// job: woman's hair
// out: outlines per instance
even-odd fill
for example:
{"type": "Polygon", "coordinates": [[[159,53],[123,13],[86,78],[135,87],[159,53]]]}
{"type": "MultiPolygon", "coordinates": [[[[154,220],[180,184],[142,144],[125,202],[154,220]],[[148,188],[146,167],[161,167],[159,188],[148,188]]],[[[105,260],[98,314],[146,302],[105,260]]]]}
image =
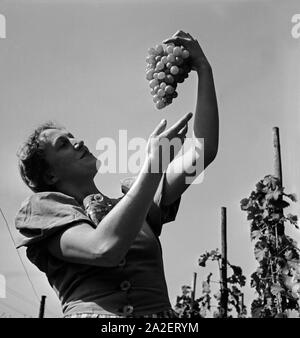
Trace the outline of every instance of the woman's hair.
{"type": "Polygon", "coordinates": [[[20,148],[17,153],[18,159],[18,166],[20,174],[23,180],[28,187],[34,192],[40,192],[49,190],[53,190],[53,188],[46,184],[43,177],[45,172],[49,167],[44,157],[43,141],[40,137],[43,131],[49,129],[63,129],[63,127],[54,122],[50,121],[43,124],[36,128],[32,134],[28,138],[20,148]]]}

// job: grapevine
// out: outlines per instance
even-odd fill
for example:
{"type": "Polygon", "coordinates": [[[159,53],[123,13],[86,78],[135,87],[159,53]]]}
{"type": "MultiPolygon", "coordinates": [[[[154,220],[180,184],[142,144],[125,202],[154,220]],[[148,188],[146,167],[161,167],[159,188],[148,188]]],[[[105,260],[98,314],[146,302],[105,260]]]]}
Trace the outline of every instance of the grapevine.
{"type": "Polygon", "coordinates": [[[289,223],[298,229],[297,220],[297,216],[290,214],[284,215],[283,210],[291,204],[286,199],[296,203],[296,198],[295,194],[287,194],[276,177],[269,175],[258,182],[255,190],[251,192],[250,197],[241,200],[241,209],[247,212],[247,218],[250,222],[250,227],[251,239],[254,243],[254,255],[259,264],[258,268],[251,276],[251,287],[255,288],[258,297],[253,301],[251,307],[252,317],[289,317],[295,315],[295,311],[299,313],[300,279],[299,250],[295,241],[290,237],[285,234],[285,224],[289,223]]]}
{"type": "MultiPolygon", "coordinates": [[[[217,305],[212,304],[212,295],[211,297],[212,289],[211,284],[213,283],[212,278],[213,274],[209,273],[206,279],[202,283],[202,295],[193,301],[191,287],[186,285],[182,286],[182,295],[177,297],[175,308],[181,318],[206,318],[214,307],[213,317],[223,317],[221,303],[221,294],[222,290],[220,281],[215,282],[220,285],[220,289],[213,296],[217,303],[217,305]]],[[[227,279],[228,303],[228,312],[232,312],[234,308],[238,318],[246,317],[246,307],[243,301],[243,295],[241,288],[245,286],[246,279],[240,267],[230,264],[227,260],[227,265],[232,271],[232,275],[227,279]]],[[[222,257],[218,249],[201,254],[197,264],[201,267],[205,267],[208,260],[215,261],[218,263],[219,270],[221,275],[221,263],[222,257]]],[[[228,316],[233,318],[233,315],[228,316]]]]}

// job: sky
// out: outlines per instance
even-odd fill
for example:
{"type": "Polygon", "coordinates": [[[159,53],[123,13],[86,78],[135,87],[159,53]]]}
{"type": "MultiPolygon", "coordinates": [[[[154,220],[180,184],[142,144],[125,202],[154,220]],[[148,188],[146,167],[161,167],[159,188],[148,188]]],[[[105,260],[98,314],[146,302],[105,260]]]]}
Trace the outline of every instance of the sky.
{"type": "MultiPolygon", "coordinates": [[[[241,266],[248,281],[244,291],[247,306],[255,296],[249,284],[251,274],[256,268],[246,214],[240,210],[240,199],[247,197],[260,179],[273,172],[272,127],[279,126],[282,152],[283,184],[287,190],[300,196],[299,145],[300,75],[300,39],[293,38],[291,17],[300,11],[297,1],[178,1],[168,1],[34,0],[0,0],[0,13],[6,16],[6,39],[0,39],[0,111],[1,117],[0,150],[1,164],[0,187],[0,206],[8,221],[10,230],[15,239],[14,218],[22,201],[32,193],[22,182],[17,170],[16,151],[28,134],[40,123],[50,120],[58,121],[76,135],[84,139],[90,150],[99,155],[95,145],[102,136],[118,139],[119,130],[127,130],[128,138],[139,137],[147,138],[161,119],[166,118],[169,126],[186,113],[195,111],[197,84],[196,73],[191,73],[189,78],[178,87],[178,97],[164,110],[155,110],[145,76],[145,60],[148,48],[154,46],[180,29],[188,32],[198,40],[212,66],[217,94],[220,120],[220,140],[218,156],[206,171],[203,184],[191,185],[183,195],[176,220],[165,225],[161,237],[166,278],[172,305],[181,293],[181,285],[192,283],[193,271],[198,274],[197,295],[200,295],[201,282],[211,270],[215,279],[219,279],[213,262],[205,269],[197,267],[197,259],[203,252],[220,247],[221,206],[227,207],[228,239],[228,259],[233,264],[241,266]]],[[[31,284],[26,275],[3,219],[0,219],[0,273],[6,279],[6,298],[0,298],[0,314],[15,317],[38,316],[39,296],[46,295],[46,317],[61,317],[59,302],[43,274],[27,260],[24,248],[19,253],[30,276],[31,284]]],[[[99,174],[95,180],[101,192],[110,197],[121,197],[120,180],[131,174],[99,174]]],[[[294,203],[287,212],[299,214],[299,203],[294,203]]],[[[288,232],[300,243],[300,233],[290,228],[288,232]]],[[[191,136],[191,126],[187,136],[191,136]]]]}

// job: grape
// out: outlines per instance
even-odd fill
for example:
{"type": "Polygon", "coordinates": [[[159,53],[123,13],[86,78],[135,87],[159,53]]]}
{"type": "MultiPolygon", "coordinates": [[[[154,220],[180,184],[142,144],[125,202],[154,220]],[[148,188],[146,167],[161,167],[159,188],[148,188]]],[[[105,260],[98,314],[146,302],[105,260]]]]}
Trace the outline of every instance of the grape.
{"type": "Polygon", "coordinates": [[[170,70],[171,74],[175,75],[178,74],[179,70],[177,66],[172,66],[170,70]]]}
{"type": "Polygon", "coordinates": [[[151,55],[146,58],[146,62],[149,64],[154,64],[155,62],[155,57],[151,55]]]}
{"type": "Polygon", "coordinates": [[[156,56],[157,55],[157,51],[152,47],[148,49],[148,54],[156,56]]]}
{"type": "Polygon", "coordinates": [[[164,64],[162,62],[158,62],[156,66],[156,70],[158,70],[158,71],[163,69],[164,68],[164,64]]]}
{"type": "Polygon", "coordinates": [[[163,89],[165,89],[167,85],[165,84],[167,83],[163,82],[160,84],[160,88],[163,89]]]}
{"type": "Polygon", "coordinates": [[[154,72],[153,77],[154,79],[158,79],[158,73],[156,72],[154,72]]]}
{"type": "Polygon", "coordinates": [[[167,97],[166,99],[166,103],[169,104],[171,104],[173,99],[172,97],[167,97]]]}
{"type": "Polygon", "coordinates": [[[163,100],[161,100],[156,103],[156,107],[157,109],[161,109],[165,107],[166,104],[165,103],[163,100]]]}
{"type": "Polygon", "coordinates": [[[158,85],[158,80],[154,79],[150,81],[149,85],[152,89],[153,88],[157,85],[158,85]]]}
{"type": "Polygon", "coordinates": [[[161,98],[157,95],[154,95],[153,98],[153,102],[155,103],[159,101],[160,99],[161,98]]]}
{"type": "Polygon", "coordinates": [[[160,72],[159,74],[158,72],[158,79],[161,80],[165,78],[165,73],[164,72],[160,72]]]}
{"type": "Polygon", "coordinates": [[[173,51],[174,56],[181,56],[182,52],[181,48],[177,46],[176,46],[173,51]]]}
{"type": "Polygon", "coordinates": [[[174,97],[172,98],[176,98],[178,95],[178,94],[175,90],[172,96],[174,97]]]}
{"type": "Polygon", "coordinates": [[[166,49],[167,53],[170,54],[173,52],[174,46],[170,45],[168,45],[166,49]]]}
{"type": "Polygon", "coordinates": [[[147,71],[146,75],[146,79],[148,80],[152,80],[153,78],[154,71],[155,70],[151,69],[147,71]]]}
{"type": "Polygon", "coordinates": [[[159,89],[157,93],[158,96],[161,97],[165,96],[165,91],[163,89],[159,89]]]}
{"type": "Polygon", "coordinates": [[[157,85],[152,89],[155,91],[156,94],[157,92],[160,88],[160,87],[161,86],[157,85]]]}
{"type": "Polygon", "coordinates": [[[156,56],[155,59],[156,62],[159,62],[161,60],[161,56],[156,56]]]}
{"type": "Polygon", "coordinates": [[[177,82],[179,83],[183,83],[184,82],[184,78],[181,74],[179,77],[178,75],[177,82]]]}
{"type": "Polygon", "coordinates": [[[177,68],[179,68],[178,71],[178,75],[183,75],[184,74],[184,70],[180,67],[177,68]]]}
{"type": "Polygon", "coordinates": [[[187,59],[189,56],[189,51],[185,49],[182,51],[182,57],[183,59],[187,59]]]}
{"type": "Polygon", "coordinates": [[[171,75],[167,75],[166,78],[165,82],[166,81],[168,83],[173,83],[174,81],[174,77],[171,75]]]}
{"type": "Polygon", "coordinates": [[[175,61],[175,57],[174,54],[169,54],[167,57],[167,61],[170,62],[174,62],[175,61]]]}
{"type": "Polygon", "coordinates": [[[162,61],[165,65],[168,61],[167,58],[167,56],[164,56],[161,58],[161,63],[162,61]]]}
{"type": "Polygon", "coordinates": [[[154,88],[152,89],[151,89],[150,93],[152,94],[150,95],[155,95],[156,93],[154,88]]]}
{"type": "Polygon", "coordinates": [[[165,87],[165,90],[166,94],[171,94],[176,90],[170,85],[169,85],[165,87]]]}
{"type": "Polygon", "coordinates": [[[161,45],[157,45],[156,48],[155,47],[157,53],[159,54],[163,53],[164,49],[163,51],[163,46],[161,45]]]}
{"type": "Polygon", "coordinates": [[[146,67],[146,71],[147,70],[151,69],[155,67],[155,64],[151,64],[147,63],[146,67]]]}
{"type": "Polygon", "coordinates": [[[183,62],[183,61],[182,57],[177,56],[176,59],[176,63],[177,65],[181,65],[183,62]]]}
{"type": "Polygon", "coordinates": [[[173,66],[171,62],[168,62],[166,65],[167,68],[171,68],[173,66]]]}

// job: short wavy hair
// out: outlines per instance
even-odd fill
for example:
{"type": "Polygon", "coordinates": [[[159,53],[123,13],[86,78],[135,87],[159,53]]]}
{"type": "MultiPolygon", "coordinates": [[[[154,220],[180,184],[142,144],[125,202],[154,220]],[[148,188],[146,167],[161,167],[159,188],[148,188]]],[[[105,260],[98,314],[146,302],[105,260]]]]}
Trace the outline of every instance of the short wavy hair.
{"type": "Polygon", "coordinates": [[[49,129],[58,129],[60,130],[65,129],[57,123],[52,121],[48,121],[37,127],[33,132],[27,139],[19,149],[17,153],[18,161],[18,168],[22,179],[25,183],[33,192],[53,191],[55,187],[47,185],[44,179],[44,174],[49,167],[49,166],[44,157],[44,140],[40,137],[42,132],[49,129]]]}

